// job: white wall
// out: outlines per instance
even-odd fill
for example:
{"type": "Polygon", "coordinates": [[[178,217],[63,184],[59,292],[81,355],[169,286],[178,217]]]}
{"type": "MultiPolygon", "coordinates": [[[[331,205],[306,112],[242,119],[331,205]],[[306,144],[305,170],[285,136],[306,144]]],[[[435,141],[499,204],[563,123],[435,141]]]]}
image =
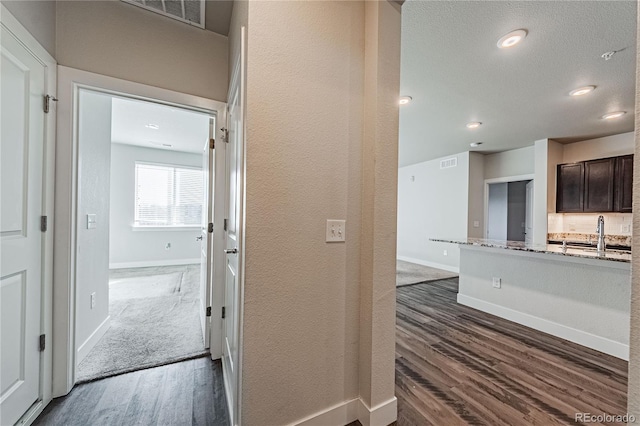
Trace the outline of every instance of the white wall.
{"type": "Polygon", "coordinates": [[[633,154],[635,145],[635,136],[633,131],[626,133],[567,144],[562,145],[562,163],[569,163],[611,157],[633,154]]]}
{"type": "Polygon", "coordinates": [[[508,208],[508,187],[507,183],[496,183],[488,185],[489,192],[488,197],[487,238],[495,240],[507,240],[508,208]]]}
{"type": "Polygon", "coordinates": [[[564,256],[468,246],[461,249],[461,271],[458,301],[473,307],[622,358],[628,358],[629,326],[630,271],[628,263],[590,259],[573,258],[564,256]],[[501,289],[492,288],[492,277],[501,278],[501,289]]]}
{"type": "Polygon", "coordinates": [[[228,87],[228,38],[119,1],[97,1],[57,1],[57,57],[59,64],[74,68],[221,101],[226,100],[228,87]]]}
{"type": "Polygon", "coordinates": [[[26,0],[14,1],[2,0],[1,2],[43,47],[56,59],[56,6],[58,2],[47,0],[42,1],[38,0],[24,1],[26,0]]]}
{"type": "Polygon", "coordinates": [[[491,154],[485,155],[484,172],[485,170],[484,179],[490,179],[524,175],[533,174],[534,172],[535,154],[533,146],[517,149],[491,154]]]}
{"type": "Polygon", "coordinates": [[[468,231],[468,236],[472,238],[484,238],[484,193],[485,155],[474,152],[469,152],[469,174],[468,223],[467,227],[468,231]]]}
{"type": "Polygon", "coordinates": [[[109,261],[111,268],[126,267],[134,267],[194,263],[200,262],[200,243],[194,239],[200,235],[199,228],[181,231],[169,230],[133,230],[135,190],[135,161],[198,167],[202,167],[202,156],[197,154],[156,149],[113,143],[111,147],[110,220],[109,261]],[[164,249],[168,242],[171,246],[170,250],[164,249]]]}
{"type": "Polygon", "coordinates": [[[109,257],[107,248],[109,244],[109,190],[111,131],[111,96],[81,90],[79,101],[79,154],[78,191],[78,202],[76,290],[77,294],[76,343],[77,349],[83,347],[93,334],[108,317],[108,281],[109,257]],[[87,214],[96,214],[97,227],[93,229],[87,229],[87,214]],[[96,292],[95,307],[91,309],[91,295],[96,292]]]}
{"type": "Polygon", "coordinates": [[[437,267],[456,270],[459,264],[459,251],[458,246],[429,241],[430,238],[458,239],[467,237],[467,232],[469,201],[469,152],[456,154],[458,167],[440,169],[440,159],[433,160],[399,168],[398,175],[398,231],[397,250],[398,258],[437,267]],[[448,255],[443,255],[446,249],[448,255]]]}

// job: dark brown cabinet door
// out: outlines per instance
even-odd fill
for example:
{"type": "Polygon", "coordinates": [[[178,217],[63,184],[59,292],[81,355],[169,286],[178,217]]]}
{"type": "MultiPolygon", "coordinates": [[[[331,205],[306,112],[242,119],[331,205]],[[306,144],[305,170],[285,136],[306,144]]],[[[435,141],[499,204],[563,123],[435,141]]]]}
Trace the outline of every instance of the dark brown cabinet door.
{"type": "Polygon", "coordinates": [[[613,211],[614,203],[614,184],[615,158],[594,160],[585,162],[585,169],[584,167],[585,179],[584,212],[609,212],[613,211]]]}
{"type": "Polygon", "coordinates": [[[632,212],[632,198],[633,176],[633,155],[627,155],[616,158],[616,182],[614,190],[615,206],[614,205],[615,211],[628,213],[632,212]]]}
{"type": "Polygon", "coordinates": [[[557,191],[556,208],[557,212],[582,212],[584,204],[583,200],[584,190],[584,171],[585,173],[584,163],[575,163],[571,164],[566,164],[558,165],[557,170],[557,191]]]}

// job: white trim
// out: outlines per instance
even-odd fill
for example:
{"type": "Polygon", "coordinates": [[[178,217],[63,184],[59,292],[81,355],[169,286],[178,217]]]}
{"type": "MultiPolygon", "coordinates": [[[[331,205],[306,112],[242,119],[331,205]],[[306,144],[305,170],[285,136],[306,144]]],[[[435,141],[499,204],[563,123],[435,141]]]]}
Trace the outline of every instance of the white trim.
{"type": "MultiPolygon", "coordinates": [[[[46,335],[48,343],[53,341],[53,291],[54,215],[55,150],[56,142],[56,129],[57,107],[56,102],[51,102],[49,114],[45,114],[44,135],[42,214],[47,216],[50,227],[48,232],[42,234],[42,280],[41,303],[41,333],[46,335]]],[[[45,93],[57,98],[57,63],[54,58],[37,40],[8,10],[4,5],[0,4],[0,21],[2,26],[16,37],[45,67],[45,93]]],[[[41,357],[40,366],[40,396],[42,402],[32,406],[22,419],[28,425],[42,412],[52,399],[53,355],[53,345],[47,344],[41,357]]]]}
{"type": "Polygon", "coordinates": [[[434,262],[427,261],[415,258],[403,256],[397,256],[398,260],[404,261],[421,265],[435,268],[445,270],[450,272],[459,273],[459,266],[454,266],[442,264],[434,262]]]}
{"type": "Polygon", "coordinates": [[[372,408],[369,408],[360,398],[360,403],[358,407],[358,419],[363,426],[386,426],[396,421],[397,419],[397,399],[395,396],[388,400],[379,404],[372,408]]]}
{"type": "Polygon", "coordinates": [[[109,269],[116,269],[139,268],[145,267],[168,266],[174,266],[196,264],[201,264],[201,258],[194,258],[192,259],[182,259],[146,261],[127,262],[111,263],[109,265],[109,269]]]}
{"type": "Polygon", "coordinates": [[[489,191],[488,184],[502,183],[515,182],[529,180],[534,180],[535,174],[525,174],[523,175],[518,175],[502,177],[486,179],[484,181],[484,221],[483,238],[488,238],[488,217],[489,191]]]}
{"type": "Polygon", "coordinates": [[[77,350],[76,363],[80,364],[82,361],[95,346],[99,342],[110,327],[110,316],[107,317],[82,344],[77,350]]]}
{"type": "MultiPolygon", "coordinates": [[[[75,324],[76,302],[75,279],[77,247],[76,240],[76,232],[78,224],[77,199],[78,193],[78,169],[77,108],[77,92],[82,88],[114,95],[140,99],[191,110],[214,114],[219,117],[223,117],[225,106],[222,102],[151,86],[66,67],[58,66],[58,122],[56,152],[56,166],[55,185],[56,201],[55,278],[56,283],[54,325],[56,337],[53,341],[53,352],[56,363],[53,369],[53,395],[57,397],[67,394],[75,384],[75,324]]],[[[212,330],[222,328],[222,319],[216,316],[212,318],[212,330]]],[[[214,300],[213,311],[221,309],[223,300],[214,300]]],[[[221,126],[216,126],[216,139],[222,140],[221,126]]],[[[212,353],[221,352],[221,348],[211,348],[212,353]]],[[[218,341],[212,343],[220,345],[218,341]]]]}
{"type": "Polygon", "coordinates": [[[457,302],[463,305],[504,318],[509,320],[575,343],[597,350],[624,360],[629,360],[629,346],[609,339],[579,330],[560,324],[498,305],[461,294],[457,294],[457,302]]]}
{"type": "Polygon", "coordinates": [[[361,405],[363,405],[359,397],[351,400],[340,403],[314,414],[292,423],[289,425],[302,426],[315,426],[338,425],[346,425],[355,421],[358,420],[358,412],[361,405]]]}
{"type": "Polygon", "coordinates": [[[201,228],[200,225],[191,226],[191,225],[163,226],[151,226],[131,225],[131,230],[134,232],[174,232],[179,231],[186,232],[193,231],[199,233],[201,228]]]}

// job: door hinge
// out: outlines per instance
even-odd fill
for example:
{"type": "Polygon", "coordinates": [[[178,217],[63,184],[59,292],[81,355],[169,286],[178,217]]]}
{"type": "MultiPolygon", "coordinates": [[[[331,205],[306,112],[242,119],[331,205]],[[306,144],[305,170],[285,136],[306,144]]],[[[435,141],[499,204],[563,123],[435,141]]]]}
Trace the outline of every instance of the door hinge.
{"type": "Polygon", "coordinates": [[[213,233],[214,227],[213,223],[209,223],[208,226],[208,231],[209,233],[213,233]]]}
{"type": "Polygon", "coordinates": [[[212,314],[211,307],[207,307],[206,310],[206,315],[207,317],[211,317],[211,312],[212,314]]]}
{"type": "Polygon", "coordinates": [[[224,307],[222,307],[221,318],[224,319],[225,319],[226,315],[226,308],[224,307]]]}
{"type": "Polygon", "coordinates": [[[225,218],[224,221],[224,225],[223,230],[226,231],[227,231],[228,225],[228,219],[225,218]]]}
{"type": "Polygon", "coordinates": [[[209,142],[209,145],[210,149],[215,149],[215,139],[211,138],[209,142]]]}
{"type": "Polygon", "coordinates": [[[58,102],[58,99],[50,95],[46,95],[45,94],[44,99],[43,109],[45,113],[49,113],[50,109],[50,101],[58,102]]]}
{"type": "Polygon", "coordinates": [[[45,334],[41,334],[39,337],[39,349],[41,352],[45,350],[45,334]]]}
{"type": "Polygon", "coordinates": [[[229,141],[228,133],[228,129],[224,128],[219,129],[223,132],[223,141],[226,143],[230,142],[229,141]]]}
{"type": "Polygon", "coordinates": [[[41,216],[41,220],[40,222],[41,228],[41,232],[46,232],[48,228],[48,220],[47,216],[41,216]]]}

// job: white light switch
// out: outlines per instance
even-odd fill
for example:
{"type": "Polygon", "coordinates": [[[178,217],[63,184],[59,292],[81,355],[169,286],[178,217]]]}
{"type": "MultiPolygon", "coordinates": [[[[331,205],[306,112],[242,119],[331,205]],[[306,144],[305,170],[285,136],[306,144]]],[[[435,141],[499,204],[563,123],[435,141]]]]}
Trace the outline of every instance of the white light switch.
{"type": "Polygon", "coordinates": [[[345,220],[332,220],[328,219],[326,225],[326,242],[345,242],[345,233],[346,229],[345,220]]]}
{"type": "Polygon", "coordinates": [[[493,289],[494,288],[500,289],[501,287],[501,278],[497,277],[493,277],[492,282],[493,289]]]}
{"type": "Polygon", "coordinates": [[[473,221],[473,227],[475,228],[479,228],[480,224],[479,221],[473,221]]]}
{"type": "Polygon", "coordinates": [[[87,214],[87,229],[93,229],[97,227],[96,216],[96,214],[87,214]]]}

